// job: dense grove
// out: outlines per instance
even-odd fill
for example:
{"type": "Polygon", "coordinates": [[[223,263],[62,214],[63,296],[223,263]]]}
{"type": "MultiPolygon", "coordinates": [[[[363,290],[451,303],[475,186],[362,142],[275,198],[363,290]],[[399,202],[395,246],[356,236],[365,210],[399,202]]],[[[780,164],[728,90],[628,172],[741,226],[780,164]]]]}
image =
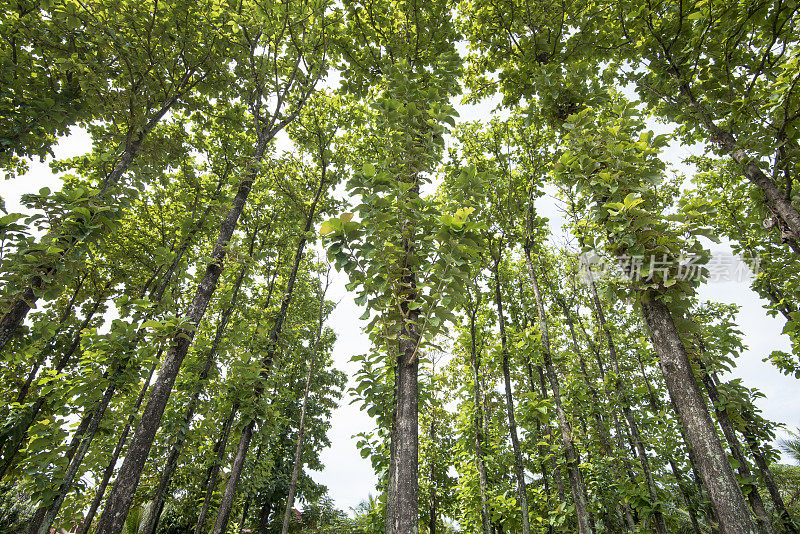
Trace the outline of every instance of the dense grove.
{"type": "Polygon", "coordinates": [[[697,292],[721,272],[708,247],[721,241],[754,269],[744,271],[768,314],[782,320],[793,351],[759,355],[784,374],[800,379],[800,186],[800,17],[795,0],[560,0],[377,1],[373,0],[0,0],[0,165],[6,177],[31,184],[26,195],[0,198],[0,533],[156,534],[253,532],[550,534],[603,532],[761,534],[797,533],[800,528],[800,467],[780,464],[779,446],[800,463],[800,438],[776,442],[777,423],[766,420],[756,405],[761,393],[729,375],[745,348],[735,305],[704,301],[697,292]],[[378,487],[352,488],[365,499],[355,510],[339,510],[318,478],[336,407],[352,400],[375,424],[352,438],[377,475],[378,487]],[[335,354],[359,365],[350,378],[335,366],[330,286],[345,279],[371,343],[366,354],[335,354]],[[46,160],[61,183],[41,190],[29,164],[46,160]],[[54,148],[89,138],[91,151],[77,157],[56,159],[54,148]],[[667,160],[664,150],[693,154],[686,162],[667,160]],[[563,228],[549,223],[555,208],[563,228]]]}

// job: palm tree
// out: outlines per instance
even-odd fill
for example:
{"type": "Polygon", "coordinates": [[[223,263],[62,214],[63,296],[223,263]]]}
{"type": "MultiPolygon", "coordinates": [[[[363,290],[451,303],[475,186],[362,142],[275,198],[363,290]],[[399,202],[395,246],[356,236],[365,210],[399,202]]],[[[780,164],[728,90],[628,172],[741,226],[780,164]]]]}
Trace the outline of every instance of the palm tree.
{"type": "Polygon", "coordinates": [[[800,464],[800,430],[793,431],[788,431],[789,437],[779,439],[779,446],[782,451],[790,456],[796,463],[800,464]]]}

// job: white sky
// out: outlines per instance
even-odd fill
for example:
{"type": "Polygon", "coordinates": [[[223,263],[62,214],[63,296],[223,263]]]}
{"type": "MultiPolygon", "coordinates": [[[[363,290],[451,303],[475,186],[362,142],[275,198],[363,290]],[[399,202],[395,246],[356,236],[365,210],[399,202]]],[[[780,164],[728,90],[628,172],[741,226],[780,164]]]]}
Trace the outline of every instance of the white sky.
{"type": "MultiPolygon", "coordinates": [[[[748,347],[739,360],[732,376],[742,378],[746,387],[756,387],[767,396],[756,402],[766,418],[793,428],[800,425],[796,408],[800,403],[800,389],[796,380],[782,375],[771,365],[762,361],[771,351],[778,349],[790,351],[789,339],[781,334],[783,319],[767,317],[759,298],[749,287],[748,281],[706,284],[700,291],[701,298],[741,305],[738,323],[745,336],[744,342],[748,347]]],[[[328,486],[331,497],[339,508],[347,510],[374,492],[376,480],[369,461],[362,459],[351,436],[374,427],[370,418],[355,405],[350,405],[350,398],[346,393],[340,406],[333,414],[330,436],[332,446],[320,454],[325,470],[314,474],[315,480],[328,486]]],[[[345,290],[345,275],[334,273],[328,298],[339,303],[327,322],[339,336],[333,350],[335,365],[352,377],[357,367],[349,361],[351,356],[369,351],[369,341],[361,328],[367,323],[358,319],[365,310],[353,303],[354,294],[345,290]]],[[[51,172],[47,163],[31,162],[29,174],[0,182],[0,191],[9,212],[21,211],[18,200],[21,194],[34,192],[45,186],[55,190],[60,189],[60,179],[51,172]]],[[[62,140],[54,150],[58,159],[80,155],[90,150],[90,142],[85,132],[78,130],[62,140]]],[[[537,205],[541,215],[550,217],[553,233],[560,234],[561,219],[552,198],[543,197],[537,205]]],[[[674,147],[666,150],[663,156],[668,163],[684,172],[692,171],[681,163],[691,152],[683,147],[674,147]]],[[[457,106],[463,121],[488,118],[491,108],[489,104],[477,106],[457,106]]],[[[731,254],[724,246],[716,246],[712,249],[731,254]]]]}

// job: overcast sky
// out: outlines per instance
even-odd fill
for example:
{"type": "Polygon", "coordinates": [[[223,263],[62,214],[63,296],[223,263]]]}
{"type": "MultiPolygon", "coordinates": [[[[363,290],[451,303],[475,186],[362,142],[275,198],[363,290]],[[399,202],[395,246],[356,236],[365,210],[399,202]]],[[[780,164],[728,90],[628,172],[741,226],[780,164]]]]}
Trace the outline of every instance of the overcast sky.
{"type": "MultiPolygon", "coordinates": [[[[790,350],[789,339],[781,334],[783,319],[767,317],[759,297],[751,290],[747,281],[705,284],[700,291],[701,298],[721,302],[738,304],[741,308],[737,322],[745,337],[746,350],[738,361],[732,376],[742,378],[746,386],[759,388],[766,396],[756,402],[766,418],[794,428],[800,425],[796,407],[800,404],[800,389],[795,379],[782,375],[771,365],[762,361],[773,349],[790,350]]],[[[374,491],[375,478],[368,460],[362,459],[351,436],[372,428],[374,423],[355,405],[350,405],[350,397],[345,395],[341,406],[334,412],[330,434],[332,446],[322,452],[323,471],[315,474],[315,480],[328,486],[330,494],[337,506],[345,510],[356,505],[374,491]]],[[[356,368],[349,360],[353,355],[368,352],[369,342],[361,328],[367,323],[358,319],[364,310],[353,303],[354,294],[346,291],[344,274],[334,273],[334,279],[328,298],[339,303],[328,322],[338,335],[334,350],[335,365],[352,377],[356,368]]],[[[21,211],[18,201],[21,194],[38,191],[42,186],[60,190],[59,178],[52,174],[47,163],[32,162],[30,172],[24,176],[0,182],[0,186],[8,212],[21,211]]],[[[63,139],[55,149],[56,157],[67,158],[83,154],[91,148],[85,132],[76,131],[73,135],[63,139]]],[[[555,234],[561,233],[561,221],[553,199],[544,196],[537,204],[540,214],[551,218],[551,228],[555,234]]],[[[689,174],[692,170],[681,163],[692,151],[678,147],[668,149],[663,156],[666,162],[689,174]]],[[[460,120],[486,119],[490,112],[489,103],[479,106],[459,106],[460,120]]],[[[731,254],[725,246],[719,245],[712,249],[722,254],[731,254]]]]}

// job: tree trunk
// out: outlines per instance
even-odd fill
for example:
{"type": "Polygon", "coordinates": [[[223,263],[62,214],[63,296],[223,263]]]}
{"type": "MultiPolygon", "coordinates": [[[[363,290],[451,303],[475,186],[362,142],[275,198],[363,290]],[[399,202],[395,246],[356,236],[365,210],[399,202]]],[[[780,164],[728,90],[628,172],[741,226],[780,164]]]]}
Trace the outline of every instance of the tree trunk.
{"type": "Polygon", "coordinates": [[[517,496],[520,503],[523,534],[530,534],[529,512],[528,507],[527,492],[522,455],[517,432],[517,427],[515,418],[509,364],[509,355],[507,347],[507,341],[500,283],[499,271],[502,243],[498,243],[498,253],[494,260],[494,269],[495,295],[500,333],[502,357],[502,368],[503,372],[509,430],[514,456],[514,470],[517,481],[517,496]]]}
{"type": "Polygon", "coordinates": [[[670,396],[673,400],[689,441],[689,445],[695,454],[703,483],[709,494],[722,530],[723,534],[756,534],[757,530],[750,516],[748,508],[725,452],[722,447],[683,346],[669,310],[664,303],[656,300],[656,294],[643,294],[642,311],[651,333],[653,344],[659,356],[663,373],[670,396]]]}
{"type": "Polygon", "coordinates": [[[470,323],[470,362],[473,378],[473,398],[475,413],[474,421],[476,456],[476,465],[479,477],[481,509],[482,534],[491,534],[490,518],[488,507],[487,488],[488,488],[483,449],[483,417],[480,382],[480,359],[477,353],[476,342],[476,317],[480,303],[480,294],[476,291],[477,297],[473,307],[467,310],[470,323]]]}
{"type": "MultiPolygon", "coordinates": [[[[199,398],[214,362],[218,348],[237,303],[240,289],[249,267],[249,262],[245,261],[242,265],[233,285],[230,302],[223,312],[216,329],[215,336],[207,353],[200,373],[187,406],[177,437],[170,450],[168,458],[151,499],[151,504],[141,532],[145,534],[154,534],[165,501],[166,491],[177,468],[179,458],[184,446],[187,433],[195,414],[199,398]]],[[[248,257],[252,259],[256,238],[256,230],[250,241],[248,253],[248,257]]]]}
{"type": "Polygon", "coordinates": [[[113,452],[110,460],[104,471],[101,482],[97,488],[95,497],[84,519],[80,530],[80,534],[88,534],[95,515],[102,501],[107,486],[112,476],[118,460],[124,447],[133,424],[135,420],[145,396],[156,367],[162,353],[160,349],[155,357],[150,370],[137,398],[127,423],[120,436],[113,452]]]}
{"type": "Polygon", "coordinates": [[[653,510],[654,531],[658,534],[667,534],[666,524],[660,508],[657,504],[658,500],[657,487],[653,479],[649,460],[638,426],[630,407],[631,402],[628,393],[622,385],[620,368],[615,344],[604,313],[590,269],[586,269],[588,280],[596,315],[608,345],[610,360],[614,377],[613,383],[625,418],[631,431],[646,482],[649,496],[653,510]]]}
{"type": "MultiPolygon", "coordinates": [[[[97,534],[119,534],[122,530],[144,467],[178,373],[196,332],[194,328],[190,330],[183,330],[177,333],[162,365],[127,454],[113,486],[97,529],[97,534]]],[[[240,184],[231,208],[221,224],[219,234],[208,264],[187,312],[186,320],[196,327],[200,325],[220,277],[229,242],[235,229],[257,173],[257,164],[262,158],[265,147],[259,144],[250,170],[240,184]]]]}
{"type": "MultiPolygon", "coordinates": [[[[263,392],[265,382],[269,375],[284,322],[288,314],[288,310],[292,300],[294,286],[307,242],[307,236],[313,223],[319,201],[328,184],[325,167],[323,165],[318,186],[308,212],[305,217],[305,222],[301,236],[298,241],[293,263],[282,302],[269,336],[269,343],[262,361],[262,366],[259,379],[256,386],[254,402],[258,402],[263,392]]],[[[214,528],[214,534],[222,534],[226,531],[237,488],[256,422],[252,420],[243,427],[234,462],[226,486],[220,506],[214,528]]]]}
{"type": "Polygon", "coordinates": [[[222,432],[213,449],[214,454],[214,458],[205,475],[205,491],[203,499],[203,504],[195,528],[195,534],[201,534],[205,525],[205,521],[212,502],[213,494],[216,487],[220,467],[222,466],[226,451],[228,438],[229,438],[235,416],[238,411],[238,403],[234,402],[232,406],[231,411],[223,426],[222,432]]]}
{"type": "Polygon", "coordinates": [[[740,443],[726,409],[719,409],[719,391],[711,379],[704,364],[697,358],[696,360],[701,370],[703,384],[712,403],[719,424],[728,443],[732,456],[739,464],[738,471],[743,480],[750,486],[746,496],[755,515],[760,534],[774,534],[770,520],[751,471],[749,464],[742,451],[740,443]]]}
{"type": "MultiPolygon", "coordinates": [[[[691,495],[680,468],[676,463],[672,453],[662,454],[667,457],[669,463],[680,492],[686,504],[691,523],[695,534],[702,534],[697,517],[697,511],[691,495]]],[[[648,397],[651,409],[654,415],[660,413],[662,407],[652,388],[649,380],[642,360],[637,353],[637,360],[639,364],[641,374],[648,391],[648,397]]],[[[675,431],[670,428],[668,431],[672,432],[675,431]]]]}
{"type": "Polygon", "coordinates": [[[317,332],[312,346],[310,350],[311,355],[308,364],[308,370],[305,379],[305,383],[294,460],[282,525],[281,534],[288,534],[290,516],[294,501],[302,460],[303,442],[305,435],[305,427],[308,399],[310,390],[312,375],[317,354],[318,347],[322,337],[322,332],[324,321],[324,299],[327,285],[320,295],[317,332]]]}
{"type": "Polygon", "coordinates": [[[589,513],[585,490],[578,467],[578,458],[574,446],[571,428],[562,404],[558,379],[552,360],[546,316],[542,297],[531,259],[530,246],[527,242],[524,251],[529,277],[533,288],[537,306],[537,312],[541,335],[542,351],[546,372],[548,376],[556,407],[558,421],[561,431],[562,439],[578,524],[578,533],[583,534],[590,534],[592,530],[589,521],[589,513]]]}

